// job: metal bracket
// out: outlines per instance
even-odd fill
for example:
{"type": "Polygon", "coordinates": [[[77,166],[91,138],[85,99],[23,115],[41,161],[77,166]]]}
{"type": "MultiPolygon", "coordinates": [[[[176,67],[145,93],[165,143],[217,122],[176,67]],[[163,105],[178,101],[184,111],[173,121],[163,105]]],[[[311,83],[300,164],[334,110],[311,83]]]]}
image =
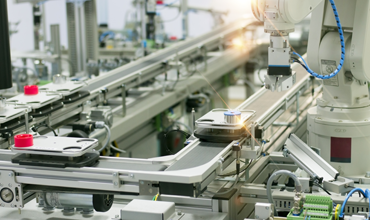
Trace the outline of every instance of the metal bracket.
{"type": "Polygon", "coordinates": [[[114,188],[120,188],[121,184],[121,182],[119,178],[119,173],[115,172],[113,174],[113,184],[114,188]]]}
{"type": "Polygon", "coordinates": [[[159,187],[155,187],[154,184],[158,184],[158,182],[156,183],[151,182],[153,181],[146,181],[140,180],[139,183],[139,191],[140,195],[153,195],[153,196],[159,193],[159,187]]]}
{"type": "Polygon", "coordinates": [[[22,185],[16,182],[15,179],[15,174],[13,171],[7,170],[0,170],[0,206],[2,207],[15,208],[22,208],[24,207],[23,194],[23,190],[22,185]]]}

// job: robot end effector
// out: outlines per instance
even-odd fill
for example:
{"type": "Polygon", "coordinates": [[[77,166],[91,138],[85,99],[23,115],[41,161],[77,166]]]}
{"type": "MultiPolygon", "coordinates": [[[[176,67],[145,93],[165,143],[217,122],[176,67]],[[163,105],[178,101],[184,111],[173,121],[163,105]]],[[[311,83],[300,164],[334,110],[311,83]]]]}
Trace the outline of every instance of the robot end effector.
{"type": "Polygon", "coordinates": [[[278,92],[290,89],[295,83],[295,73],[292,72],[291,68],[292,58],[291,60],[292,53],[289,42],[289,33],[294,31],[295,24],[303,20],[313,9],[317,7],[322,0],[302,0],[298,1],[294,0],[252,0],[252,10],[255,17],[264,23],[264,28],[266,33],[270,33],[270,46],[268,50],[268,72],[265,78],[265,88],[274,91],[278,91],[278,92]]]}

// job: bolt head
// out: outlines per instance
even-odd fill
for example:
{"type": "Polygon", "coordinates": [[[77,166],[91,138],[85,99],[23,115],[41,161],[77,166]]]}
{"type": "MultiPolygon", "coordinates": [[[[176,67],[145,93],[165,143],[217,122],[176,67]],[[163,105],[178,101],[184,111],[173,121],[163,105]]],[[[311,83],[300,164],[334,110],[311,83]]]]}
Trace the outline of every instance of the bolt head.
{"type": "Polygon", "coordinates": [[[9,173],[9,176],[12,177],[13,177],[14,174],[13,173],[9,173]]]}

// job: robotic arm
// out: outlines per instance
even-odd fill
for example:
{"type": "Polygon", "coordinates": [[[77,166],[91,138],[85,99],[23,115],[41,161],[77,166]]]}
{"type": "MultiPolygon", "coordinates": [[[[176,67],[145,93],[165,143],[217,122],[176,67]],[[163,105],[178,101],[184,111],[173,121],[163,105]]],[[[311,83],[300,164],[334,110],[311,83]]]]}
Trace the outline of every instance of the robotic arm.
{"type": "Polygon", "coordinates": [[[268,73],[265,79],[265,87],[273,91],[281,91],[290,89],[295,82],[295,74],[291,71],[292,55],[292,51],[289,44],[289,33],[294,31],[295,24],[300,22],[318,6],[323,0],[252,0],[252,10],[256,18],[263,22],[264,22],[264,28],[266,33],[270,33],[270,46],[268,52],[268,73]]]}

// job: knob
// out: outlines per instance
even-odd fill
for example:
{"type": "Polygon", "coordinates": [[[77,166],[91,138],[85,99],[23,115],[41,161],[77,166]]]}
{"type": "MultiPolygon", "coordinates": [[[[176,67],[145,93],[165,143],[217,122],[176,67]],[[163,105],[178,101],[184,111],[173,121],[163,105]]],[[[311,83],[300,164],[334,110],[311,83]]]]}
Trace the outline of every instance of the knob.
{"type": "Polygon", "coordinates": [[[241,112],[237,111],[226,111],[228,112],[224,112],[224,119],[227,124],[237,124],[241,122],[241,112]]]}

